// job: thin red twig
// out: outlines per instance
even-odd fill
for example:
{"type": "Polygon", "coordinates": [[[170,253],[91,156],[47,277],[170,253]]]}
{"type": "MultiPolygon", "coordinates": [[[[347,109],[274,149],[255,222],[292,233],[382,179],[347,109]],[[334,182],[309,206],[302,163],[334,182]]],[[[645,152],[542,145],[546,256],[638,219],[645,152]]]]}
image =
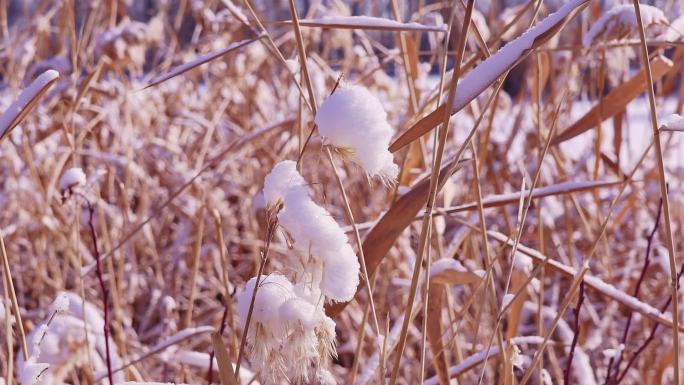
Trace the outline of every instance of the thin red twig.
{"type": "MultiPolygon", "coordinates": [[[[639,300],[640,289],[646,274],[646,272],[650,264],[650,258],[653,240],[657,231],[661,217],[663,204],[662,198],[660,198],[654,225],[647,239],[647,245],[645,259],[640,275],[635,287],[633,296],[639,300]]],[[[623,349],[619,349],[617,361],[613,356],[610,360],[607,368],[605,384],[609,384],[611,380],[615,381],[619,373],[619,369],[624,355],[623,349]],[[615,373],[611,373],[615,361],[615,373]]],[[[621,340],[621,345],[626,346],[628,335],[633,317],[633,313],[630,312],[621,340]]]]}
{"type": "Polygon", "coordinates": [[[111,360],[109,337],[110,333],[109,312],[109,301],[108,299],[109,293],[104,281],[101,263],[101,256],[99,250],[97,236],[94,224],[94,208],[90,202],[85,197],[81,195],[86,203],[89,213],[88,223],[93,244],[93,250],[96,261],[96,272],[103,297],[104,331],[106,354],[106,360],[109,383],[110,385],[114,385],[111,360]]]}
{"type": "Polygon", "coordinates": [[[565,385],[569,385],[571,368],[575,350],[577,345],[580,332],[580,311],[585,297],[584,294],[584,280],[580,285],[579,289],[579,293],[577,305],[575,310],[574,329],[574,334],[571,345],[568,358],[565,372],[564,383],[565,385]]]}

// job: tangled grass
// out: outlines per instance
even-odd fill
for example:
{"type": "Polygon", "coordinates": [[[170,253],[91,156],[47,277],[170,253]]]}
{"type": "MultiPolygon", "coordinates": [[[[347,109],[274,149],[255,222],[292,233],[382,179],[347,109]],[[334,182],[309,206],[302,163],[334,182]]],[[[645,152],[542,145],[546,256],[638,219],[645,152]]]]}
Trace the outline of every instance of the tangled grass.
{"type": "Polygon", "coordinates": [[[277,225],[261,194],[265,176],[282,160],[297,160],[312,197],[344,228],[361,264],[360,285],[352,302],[325,302],[327,316],[335,322],[336,354],[323,377],[308,377],[310,383],[497,384],[676,384],[681,376],[681,294],[674,283],[683,272],[681,232],[684,221],[684,140],[676,116],[662,128],[665,117],[682,111],[684,103],[684,35],[681,3],[659,0],[657,9],[628,1],[612,12],[596,1],[462,2],[264,2],[179,0],[166,2],[0,2],[0,140],[0,182],[3,288],[0,305],[0,383],[89,383],[169,381],[179,383],[288,383],[283,373],[258,373],[244,340],[236,302],[248,279],[262,273],[295,276],[307,268],[287,232],[277,225]],[[370,177],[355,161],[369,156],[331,147],[316,129],[313,112],[339,84],[365,86],[380,102],[395,133],[389,148],[400,172],[395,183],[370,177]],[[50,307],[60,292],[69,292],[70,306],[50,307]]]}

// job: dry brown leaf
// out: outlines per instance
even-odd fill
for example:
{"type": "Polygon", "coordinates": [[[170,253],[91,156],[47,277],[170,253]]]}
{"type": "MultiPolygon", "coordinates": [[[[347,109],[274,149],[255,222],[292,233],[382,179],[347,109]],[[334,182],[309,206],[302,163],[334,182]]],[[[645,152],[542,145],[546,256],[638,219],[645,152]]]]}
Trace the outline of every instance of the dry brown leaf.
{"type": "MultiPolygon", "coordinates": [[[[412,221],[421,209],[426,205],[430,184],[430,178],[426,177],[419,182],[408,192],[395,201],[389,209],[372,228],[367,235],[362,245],[366,262],[366,266],[369,277],[372,278],[381,262],[394,243],[397,238],[412,221]]],[[[438,183],[440,188],[451,175],[470,160],[462,160],[456,165],[451,162],[442,168],[438,183]]],[[[330,316],[334,316],[340,313],[349,302],[330,304],[326,309],[326,313],[330,316]]],[[[359,287],[363,286],[361,282],[359,287]]]]}
{"type": "Polygon", "coordinates": [[[220,378],[223,385],[238,385],[238,383],[234,372],[232,363],[229,357],[227,349],[221,337],[218,333],[214,332],[211,336],[212,338],[212,343],[218,366],[220,378]]]}
{"type": "MultiPolygon", "coordinates": [[[[549,26],[542,21],[523,35],[511,42],[504,48],[481,63],[473,70],[467,73],[459,83],[459,85],[467,83],[472,84],[473,89],[466,87],[468,96],[459,98],[460,93],[457,86],[455,102],[451,109],[452,116],[466,106],[500,77],[521,62],[532,52],[546,42],[557,33],[578,13],[588,4],[588,0],[577,3],[565,16],[560,18],[553,24],[549,26]],[[511,58],[512,51],[501,52],[509,45],[515,45],[528,39],[531,32],[536,37],[529,48],[520,51],[517,57],[511,58]],[[489,64],[503,61],[510,61],[510,66],[497,65],[487,66],[489,64]],[[483,67],[496,73],[486,72],[486,80],[481,78],[485,73],[476,69],[483,67]]],[[[395,152],[422,136],[442,122],[446,106],[442,105],[423,118],[403,133],[390,145],[389,150],[395,152]]]]}
{"type": "Polygon", "coordinates": [[[411,78],[415,81],[418,76],[418,62],[419,64],[418,55],[418,50],[416,42],[414,38],[409,34],[404,34],[404,38],[406,43],[407,56],[411,78]]]}
{"type": "MultiPolygon", "coordinates": [[[[552,141],[553,145],[561,143],[585,132],[595,127],[601,122],[616,115],[622,111],[628,103],[637,97],[645,90],[647,83],[644,69],[642,69],[632,78],[615,89],[605,97],[595,106],[580,119],[565,130],[557,135],[552,141]]],[[[657,81],[666,74],[673,68],[673,62],[662,56],[658,56],[651,60],[651,67],[653,80],[657,81]]]]}

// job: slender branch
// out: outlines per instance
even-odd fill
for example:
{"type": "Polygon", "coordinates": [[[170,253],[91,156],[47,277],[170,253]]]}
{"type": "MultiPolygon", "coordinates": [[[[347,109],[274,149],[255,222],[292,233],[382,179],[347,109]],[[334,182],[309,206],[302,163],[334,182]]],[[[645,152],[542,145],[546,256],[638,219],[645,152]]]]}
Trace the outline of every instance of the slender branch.
{"type": "MultiPolygon", "coordinates": [[[[638,348],[628,362],[625,368],[617,378],[614,385],[619,385],[624,378],[631,367],[636,361],[639,356],[654,339],[655,335],[660,324],[656,323],[652,329],[649,335],[642,345],[638,348]]],[[[663,312],[669,307],[673,297],[669,297],[659,311],[663,312]]],[[[683,264],[677,276],[677,282],[684,274],[684,266],[683,264]]]]}
{"type": "Polygon", "coordinates": [[[575,350],[577,345],[580,332],[580,311],[585,297],[584,294],[584,281],[581,282],[579,289],[579,294],[577,306],[575,310],[574,329],[574,335],[572,340],[566,367],[564,381],[565,385],[570,385],[570,376],[571,368],[575,350]]]}
{"type": "Polygon", "coordinates": [[[256,300],[257,292],[268,257],[271,242],[276,229],[278,225],[277,214],[281,206],[279,206],[274,208],[271,218],[269,218],[266,236],[266,243],[264,252],[261,255],[261,261],[259,267],[253,292],[251,298],[244,329],[242,335],[236,364],[235,377],[239,379],[239,373],[241,365],[241,360],[247,339],[251,320],[256,300]]]}
{"type": "Polygon", "coordinates": [[[654,137],[661,197],[663,201],[663,205],[665,218],[665,228],[666,242],[669,258],[671,281],[671,291],[673,326],[672,330],[674,354],[673,366],[674,372],[674,383],[681,384],[680,377],[680,368],[679,361],[680,357],[679,338],[679,315],[677,265],[670,214],[669,200],[667,192],[666,179],[664,166],[663,151],[659,133],[654,88],[647,48],[644,25],[641,15],[640,5],[638,0],[633,0],[634,9],[635,9],[639,35],[641,43],[641,54],[644,67],[646,71],[648,86],[647,88],[648,94],[652,127],[654,137]]]}
{"type": "MultiPolygon", "coordinates": [[[[650,256],[652,248],[652,242],[659,226],[660,218],[661,218],[663,201],[660,199],[655,221],[654,225],[651,232],[647,238],[647,245],[645,259],[640,275],[636,284],[633,296],[639,300],[640,289],[646,274],[646,272],[650,264],[650,256]]],[[[606,373],[606,379],[604,384],[610,384],[611,377],[614,381],[619,373],[619,369],[624,353],[622,349],[620,349],[617,361],[614,357],[610,359],[606,373]],[[611,376],[612,368],[615,360],[615,371],[614,376],[611,376]]],[[[633,313],[630,311],[621,340],[621,345],[625,345],[627,341],[628,335],[633,317],[633,313]]]]}
{"type": "Polygon", "coordinates": [[[103,325],[104,332],[107,370],[109,382],[110,385],[114,385],[113,378],[113,374],[111,362],[110,341],[109,299],[109,292],[104,281],[103,273],[101,263],[101,257],[98,245],[98,240],[94,224],[94,217],[95,211],[94,207],[91,203],[85,196],[78,194],[86,203],[89,214],[88,223],[91,239],[93,243],[93,250],[96,261],[96,273],[103,298],[104,327],[103,325]]]}
{"type": "MultiPolygon", "coordinates": [[[[402,357],[408,334],[408,330],[418,285],[418,280],[420,276],[421,264],[425,255],[425,249],[429,246],[427,237],[432,221],[432,213],[437,194],[439,177],[443,155],[447,137],[451,112],[450,108],[445,108],[445,112],[439,132],[435,131],[434,135],[439,135],[438,147],[434,155],[428,198],[422,224],[418,253],[414,264],[410,290],[404,319],[399,339],[395,361],[390,380],[390,385],[396,385],[402,357]]],[[[474,4],[474,0],[468,0],[462,29],[459,39],[453,73],[446,105],[451,106],[455,97],[457,86],[461,73],[461,67],[474,4]]]]}

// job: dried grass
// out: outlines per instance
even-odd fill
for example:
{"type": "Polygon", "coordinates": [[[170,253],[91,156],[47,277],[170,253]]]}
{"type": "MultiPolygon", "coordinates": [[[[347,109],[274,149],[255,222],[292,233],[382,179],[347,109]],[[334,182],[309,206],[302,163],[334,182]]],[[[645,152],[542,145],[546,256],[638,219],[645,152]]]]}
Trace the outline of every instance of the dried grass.
{"type": "MultiPolygon", "coordinates": [[[[607,10],[582,2],[497,73],[490,73],[467,98],[447,110],[446,95],[458,100],[460,85],[446,92],[444,85],[469,78],[482,63],[562,2],[531,2],[504,9],[502,1],[489,10],[477,3],[469,28],[463,28],[465,3],[453,2],[370,2],[355,9],[360,15],[384,17],[388,22],[346,19],[353,11],[346,3],[252,2],[170,1],[146,10],[142,3],[38,2],[30,15],[1,2],[0,99],[1,122],[0,183],[3,287],[0,308],[0,375],[7,385],[17,383],[16,357],[26,348],[22,330],[31,331],[44,319],[57,292],[79,292],[90,304],[103,304],[85,198],[95,206],[93,224],[101,254],[101,277],[111,296],[109,314],[112,337],[124,364],[113,369],[129,380],[202,384],[209,378],[231,385],[252,377],[250,360],[242,359],[234,373],[241,338],[232,295],[262,267],[265,273],[284,271],[293,257],[290,240],[282,231],[267,231],[268,218],[259,196],[264,177],[278,160],[296,159],[317,200],[347,229],[366,271],[353,302],[326,305],[327,312],[337,323],[337,357],[329,368],[338,383],[370,384],[391,378],[398,383],[447,385],[454,377],[464,384],[539,384],[543,370],[559,385],[567,372],[572,382],[582,384],[577,351],[589,358],[591,377],[604,384],[674,384],[680,322],[665,301],[682,297],[670,283],[681,269],[681,231],[684,221],[683,133],[658,129],[658,117],[680,112],[684,101],[682,35],[673,29],[647,41],[645,27],[606,31],[589,51],[578,38],[607,10]],[[314,109],[334,88],[343,74],[346,82],[363,84],[380,98],[397,133],[391,148],[402,169],[396,186],[369,179],[342,154],[334,158],[312,126],[314,109]],[[67,198],[59,190],[58,179],[69,167],[82,167],[89,179],[85,187],[67,198]],[[653,237],[652,263],[644,267],[647,234],[653,226],[660,196],[670,189],[665,219],[653,237]],[[618,349],[628,322],[624,358],[610,378],[604,353],[618,349]],[[448,269],[425,275],[437,260],[458,259],[465,270],[448,269]],[[449,72],[457,58],[457,43],[467,29],[461,71],[449,72]],[[51,67],[61,75],[31,88],[32,81],[51,67]],[[582,281],[587,286],[577,319],[572,312],[582,281]],[[577,331],[574,360],[570,369],[568,331],[577,331]],[[531,269],[519,270],[514,260],[531,257],[531,269]],[[630,294],[642,275],[638,298],[630,294]],[[439,126],[437,141],[426,136],[439,126]],[[557,136],[548,137],[555,121],[557,136]],[[521,350],[518,363],[513,343],[521,350]]],[[[67,375],[71,383],[108,383],[105,373],[94,373],[87,361],[67,375]]],[[[660,2],[672,6],[664,12],[675,21],[678,2],[660,2]]]]}

